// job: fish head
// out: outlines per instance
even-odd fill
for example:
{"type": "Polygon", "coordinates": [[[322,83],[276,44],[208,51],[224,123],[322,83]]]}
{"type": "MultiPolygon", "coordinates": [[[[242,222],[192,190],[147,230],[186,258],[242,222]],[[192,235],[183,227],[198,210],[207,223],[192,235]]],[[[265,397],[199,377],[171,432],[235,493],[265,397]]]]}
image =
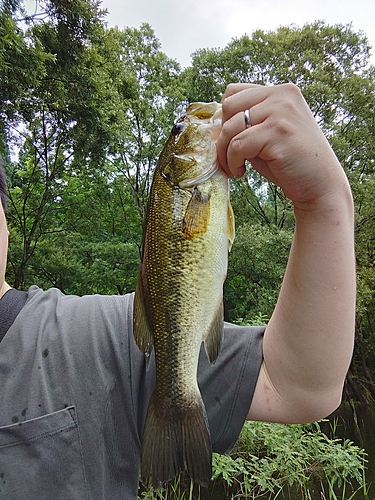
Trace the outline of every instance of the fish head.
{"type": "Polygon", "coordinates": [[[220,133],[222,125],[222,115],[221,104],[216,102],[206,103],[197,102],[189,105],[185,114],[176,121],[160,157],[158,166],[163,177],[174,185],[183,188],[191,188],[207,180],[218,170],[216,148],[216,141],[220,133]]]}

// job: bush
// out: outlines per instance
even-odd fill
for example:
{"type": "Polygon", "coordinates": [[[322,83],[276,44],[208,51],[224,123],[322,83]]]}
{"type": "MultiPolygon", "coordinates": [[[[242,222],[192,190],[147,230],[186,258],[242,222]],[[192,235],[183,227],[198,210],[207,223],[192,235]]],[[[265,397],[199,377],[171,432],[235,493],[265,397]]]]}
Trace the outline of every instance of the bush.
{"type": "Polygon", "coordinates": [[[291,425],[255,422],[246,422],[236,446],[230,456],[213,454],[213,470],[212,483],[207,491],[194,486],[183,476],[176,478],[173,483],[160,490],[149,489],[141,492],[139,498],[143,500],[166,499],[172,500],[213,499],[226,498],[230,499],[241,498],[274,500],[278,498],[289,498],[289,489],[293,489],[301,500],[313,500],[312,491],[318,494],[317,498],[335,500],[339,498],[343,500],[353,500],[358,492],[365,493],[364,475],[365,465],[365,452],[350,441],[330,438],[320,430],[319,424],[301,425],[291,425]]]}

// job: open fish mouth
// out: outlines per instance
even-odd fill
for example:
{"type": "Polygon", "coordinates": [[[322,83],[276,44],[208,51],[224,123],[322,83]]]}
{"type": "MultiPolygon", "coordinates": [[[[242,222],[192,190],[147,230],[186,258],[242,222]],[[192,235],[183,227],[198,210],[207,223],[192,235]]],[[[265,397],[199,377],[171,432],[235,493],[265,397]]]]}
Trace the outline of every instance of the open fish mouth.
{"type": "MultiPolygon", "coordinates": [[[[194,117],[190,120],[199,122],[202,127],[202,122],[206,123],[212,137],[211,148],[210,155],[215,158],[201,174],[190,179],[185,179],[179,182],[178,186],[182,189],[189,189],[197,186],[211,179],[219,170],[219,166],[216,157],[216,141],[220,133],[222,124],[222,107],[216,103],[194,103],[188,107],[187,114],[194,117]]],[[[173,155],[177,158],[188,161],[195,161],[195,158],[200,154],[196,151],[194,155],[173,155]]]]}

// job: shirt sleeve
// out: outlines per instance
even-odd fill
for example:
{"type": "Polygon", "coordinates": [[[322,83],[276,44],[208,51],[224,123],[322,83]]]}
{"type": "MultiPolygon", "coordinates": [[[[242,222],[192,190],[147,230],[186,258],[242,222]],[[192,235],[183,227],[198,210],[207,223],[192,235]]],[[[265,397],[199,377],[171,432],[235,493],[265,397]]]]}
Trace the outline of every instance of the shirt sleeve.
{"type": "Polygon", "coordinates": [[[0,300],[0,343],[13,323],[18,314],[25,304],[28,297],[28,293],[24,291],[14,290],[16,289],[9,289],[3,296],[0,300]]]}
{"type": "Polygon", "coordinates": [[[247,416],[252,400],[262,361],[262,349],[265,327],[242,327],[226,323],[224,330],[224,338],[221,352],[215,364],[210,367],[203,345],[201,350],[198,368],[198,381],[207,412],[212,442],[213,451],[224,454],[230,453],[237,440],[247,416]]]}

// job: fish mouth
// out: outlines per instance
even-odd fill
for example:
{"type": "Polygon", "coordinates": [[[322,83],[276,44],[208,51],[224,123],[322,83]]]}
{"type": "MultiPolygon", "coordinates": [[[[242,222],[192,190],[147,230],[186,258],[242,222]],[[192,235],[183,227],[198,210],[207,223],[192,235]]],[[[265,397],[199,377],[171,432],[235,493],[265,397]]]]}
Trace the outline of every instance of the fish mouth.
{"type": "MultiPolygon", "coordinates": [[[[202,173],[190,179],[185,179],[179,182],[178,186],[182,189],[189,189],[201,184],[202,184],[210,179],[218,172],[219,168],[217,160],[216,145],[216,141],[220,133],[222,125],[222,109],[221,104],[214,102],[210,103],[195,103],[189,106],[187,113],[187,115],[193,116],[193,121],[201,123],[205,123],[210,126],[212,141],[210,154],[214,159],[202,173]]],[[[191,161],[192,157],[191,155],[175,155],[178,159],[191,161]]]]}
{"type": "Polygon", "coordinates": [[[201,102],[196,102],[190,104],[186,111],[186,115],[193,116],[199,119],[200,121],[205,120],[209,121],[213,121],[218,118],[221,120],[222,107],[220,103],[214,102],[207,103],[201,102]]]}
{"type": "Polygon", "coordinates": [[[210,103],[195,103],[191,104],[188,108],[185,116],[188,117],[191,122],[196,123],[203,124],[209,127],[211,132],[212,140],[216,143],[222,127],[222,105],[216,102],[212,102],[210,103]]]}

